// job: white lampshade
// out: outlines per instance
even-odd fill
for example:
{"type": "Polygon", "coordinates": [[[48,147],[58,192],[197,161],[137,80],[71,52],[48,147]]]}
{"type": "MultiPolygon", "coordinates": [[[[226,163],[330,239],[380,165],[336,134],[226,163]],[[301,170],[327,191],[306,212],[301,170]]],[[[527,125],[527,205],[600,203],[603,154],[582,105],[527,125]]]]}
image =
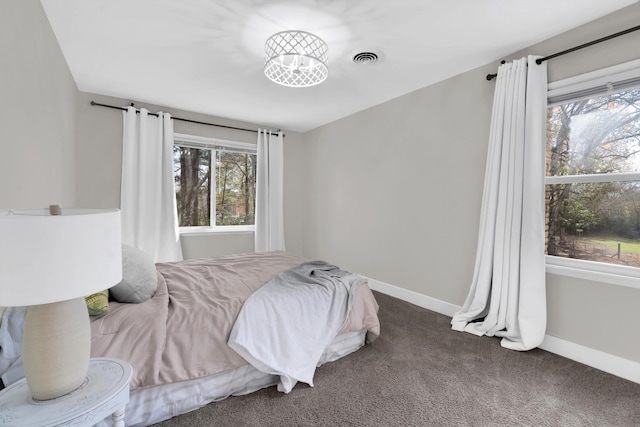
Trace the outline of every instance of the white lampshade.
{"type": "Polygon", "coordinates": [[[43,401],[57,398],[78,389],[85,380],[90,356],[90,331],[88,310],[83,297],[109,288],[120,282],[122,274],[120,211],[114,210],[67,209],[52,216],[48,209],[0,211],[0,306],[28,306],[23,339],[23,358],[26,379],[33,399],[43,401]]]}
{"type": "Polygon", "coordinates": [[[24,210],[0,211],[0,306],[28,306],[68,300],[101,291],[117,284],[122,279],[120,212],[116,210],[78,209],[63,209],[62,215],[49,215],[49,209],[29,209],[24,210]]]}

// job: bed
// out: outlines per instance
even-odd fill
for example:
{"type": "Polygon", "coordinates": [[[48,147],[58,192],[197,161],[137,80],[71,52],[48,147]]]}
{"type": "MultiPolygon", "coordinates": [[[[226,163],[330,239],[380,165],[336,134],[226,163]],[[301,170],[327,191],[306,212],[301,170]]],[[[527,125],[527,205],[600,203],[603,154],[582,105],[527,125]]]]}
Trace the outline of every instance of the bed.
{"type": "MultiPolygon", "coordinates": [[[[321,261],[310,261],[291,253],[278,252],[252,253],[155,264],[156,287],[149,298],[137,303],[109,301],[107,314],[92,320],[92,357],[112,357],[130,362],[134,371],[131,384],[131,400],[127,407],[125,421],[128,426],[149,425],[199,408],[209,403],[272,386],[285,393],[290,393],[298,382],[313,386],[313,376],[316,367],[348,355],[376,338],[380,332],[376,301],[364,278],[321,261]]],[[[25,313],[20,307],[5,311],[0,326],[0,375],[6,385],[20,376],[19,344],[20,316],[25,313]]],[[[111,425],[106,419],[101,425],[111,425]]]]}

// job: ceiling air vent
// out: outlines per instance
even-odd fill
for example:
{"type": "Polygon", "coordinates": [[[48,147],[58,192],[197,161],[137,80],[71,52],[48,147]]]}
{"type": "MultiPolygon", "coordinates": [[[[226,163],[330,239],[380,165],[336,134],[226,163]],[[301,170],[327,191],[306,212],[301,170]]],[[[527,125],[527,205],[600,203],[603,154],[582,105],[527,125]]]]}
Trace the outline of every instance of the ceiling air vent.
{"type": "Polygon", "coordinates": [[[362,51],[357,51],[352,54],[352,61],[357,64],[365,65],[369,65],[374,64],[378,62],[383,58],[382,55],[379,51],[369,50],[364,50],[362,51]]]}

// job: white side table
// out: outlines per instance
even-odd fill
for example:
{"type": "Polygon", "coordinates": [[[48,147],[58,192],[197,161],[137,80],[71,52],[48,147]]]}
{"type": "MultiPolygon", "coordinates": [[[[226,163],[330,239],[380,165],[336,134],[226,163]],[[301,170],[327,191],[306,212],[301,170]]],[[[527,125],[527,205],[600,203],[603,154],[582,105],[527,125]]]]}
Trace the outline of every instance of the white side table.
{"type": "Polygon", "coordinates": [[[125,407],[129,400],[129,385],[132,374],[132,367],[127,363],[116,359],[100,358],[95,358],[90,360],[87,378],[81,387],[66,395],[46,401],[35,401],[31,398],[25,378],[0,391],[0,426],[37,426],[41,427],[56,426],[91,426],[111,415],[114,427],[124,427],[124,415],[125,407]]]}

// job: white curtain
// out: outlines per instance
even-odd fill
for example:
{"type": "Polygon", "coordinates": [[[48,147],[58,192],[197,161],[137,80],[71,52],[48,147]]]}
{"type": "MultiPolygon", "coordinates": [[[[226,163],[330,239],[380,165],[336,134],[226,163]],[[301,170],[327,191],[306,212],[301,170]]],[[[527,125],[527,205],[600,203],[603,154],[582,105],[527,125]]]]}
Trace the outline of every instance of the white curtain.
{"type": "Polygon", "coordinates": [[[500,66],[497,77],[485,177],[475,268],[469,293],[463,307],[452,319],[452,328],[480,335],[499,336],[503,347],[518,350],[527,350],[537,347],[544,338],[546,325],[545,264],[544,258],[545,218],[544,180],[545,170],[547,63],[535,64],[536,57],[530,56],[500,66]]]}
{"type": "Polygon", "coordinates": [[[165,262],[183,260],[179,237],[173,173],[173,123],[169,114],[158,113],[158,117],[149,114],[146,109],[140,109],[138,114],[132,106],[124,111],[121,201],[122,242],[140,249],[147,253],[157,262],[165,262]]]}
{"type": "Polygon", "coordinates": [[[259,129],[257,144],[257,161],[255,231],[255,252],[262,252],[280,250],[285,250],[283,208],[283,136],[281,132],[274,135],[270,131],[259,129]]]}

